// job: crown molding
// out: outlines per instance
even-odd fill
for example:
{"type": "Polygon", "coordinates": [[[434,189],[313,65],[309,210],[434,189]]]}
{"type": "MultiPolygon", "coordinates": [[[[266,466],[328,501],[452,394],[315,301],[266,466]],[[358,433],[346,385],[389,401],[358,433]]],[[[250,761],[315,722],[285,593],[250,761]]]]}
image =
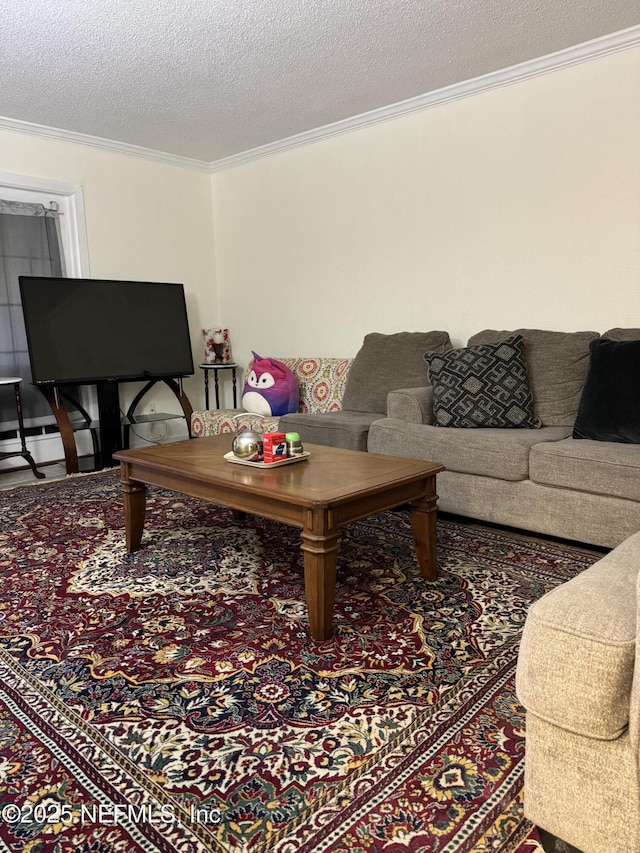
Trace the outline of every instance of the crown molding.
{"type": "Polygon", "coordinates": [[[214,161],[208,162],[108,139],[0,116],[0,129],[85,145],[112,152],[212,173],[223,171],[269,156],[374,125],[437,106],[526,80],[596,59],[640,45],[640,24],[536,59],[518,64],[393,104],[214,161]]]}
{"type": "Polygon", "coordinates": [[[29,134],[55,140],[75,143],[121,154],[134,156],[153,161],[162,162],[194,169],[205,172],[210,171],[210,164],[205,161],[193,159],[104,138],[23,121],[0,116],[0,130],[6,130],[29,134]]]}
{"type": "Polygon", "coordinates": [[[209,163],[211,173],[223,171],[275,154],[293,149],[458,100],[557,71],[631,48],[640,46],[640,24],[566,49],[455,84],[381,108],[243,152],[209,163]]]}

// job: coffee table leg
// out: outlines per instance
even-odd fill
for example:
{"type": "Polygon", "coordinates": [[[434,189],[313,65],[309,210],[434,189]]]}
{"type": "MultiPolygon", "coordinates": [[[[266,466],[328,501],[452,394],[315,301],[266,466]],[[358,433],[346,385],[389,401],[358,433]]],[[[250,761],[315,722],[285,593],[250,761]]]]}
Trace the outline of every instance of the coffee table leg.
{"type": "Polygon", "coordinates": [[[309,623],[311,636],[316,640],[326,640],[331,637],[333,612],[335,595],[336,570],[338,543],[338,533],[333,522],[333,512],[313,511],[309,510],[305,517],[305,525],[302,531],[302,541],[301,548],[304,554],[304,565],[305,587],[309,623]]]}
{"type": "Polygon", "coordinates": [[[411,503],[411,523],[414,545],[419,566],[423,577],[427,580],[437,580],[437,535],[436,531],[437,509],[437,496],[435,492],[422,499],[411,503]]]}
{"type": "Polygon", "coordinates": [[[129,479],[129,475],[125,463],[121,463],[121,489],[122,493],[125,519],[126,547],[129,553],[136,551],[140,546],[144,525],[146,501],[146,489],[143,484],[129,479]]]}

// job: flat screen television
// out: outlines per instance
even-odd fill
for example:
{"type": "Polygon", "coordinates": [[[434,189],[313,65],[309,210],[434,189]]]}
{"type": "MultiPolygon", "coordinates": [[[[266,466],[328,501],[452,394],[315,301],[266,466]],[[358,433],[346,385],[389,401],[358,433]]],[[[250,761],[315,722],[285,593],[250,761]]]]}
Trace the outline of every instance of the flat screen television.
{"type": "Polygon", "coordinates": [[[183,284],[108,280],[19,276],[19,282],[33,382],[37,385],[64,384],[87,384],[108,381],[122,382],[167,377],[178,378],[193,374],[194,370],[183,284]]]}

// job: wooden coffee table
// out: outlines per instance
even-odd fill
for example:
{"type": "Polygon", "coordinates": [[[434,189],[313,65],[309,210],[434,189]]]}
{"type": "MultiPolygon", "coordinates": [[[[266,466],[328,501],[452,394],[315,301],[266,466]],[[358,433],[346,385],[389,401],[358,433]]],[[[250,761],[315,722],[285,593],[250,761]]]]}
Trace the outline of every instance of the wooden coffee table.
{"type": "Polygon", "coordinates": [[[433,580],[437,577],[436,550],[436,475],[445,469],[439,464],[384,455],[306,444],[304,449],[311,454],[306,460],[271,469],[258,469],[228,462],[222,457],[231,449],[232,435],[226,434],[162,445],[116,452],[114,458],[120,460],[127,549],[131,553],[140,547],[145,515],[145,485],[153,485],[300,528],[304,565],[305,590],[311,636],[318,641],[331,637],[339,529],[352,522],[407,503],[411,504],[411,525],[418,564],[424,579],[433,580]]]}

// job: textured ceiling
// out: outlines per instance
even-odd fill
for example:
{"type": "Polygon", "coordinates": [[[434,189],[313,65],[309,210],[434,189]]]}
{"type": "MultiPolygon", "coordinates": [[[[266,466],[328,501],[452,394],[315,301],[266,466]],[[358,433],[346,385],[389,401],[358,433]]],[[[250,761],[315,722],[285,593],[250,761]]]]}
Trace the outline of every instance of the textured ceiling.
{"type": "Polygon", "coordinates": [[[640,23],[639,0],[305,0],[3,0],[0,15],[0,113],[2,117],[131,144],[208,163],[566,48],[640,23]]]}

